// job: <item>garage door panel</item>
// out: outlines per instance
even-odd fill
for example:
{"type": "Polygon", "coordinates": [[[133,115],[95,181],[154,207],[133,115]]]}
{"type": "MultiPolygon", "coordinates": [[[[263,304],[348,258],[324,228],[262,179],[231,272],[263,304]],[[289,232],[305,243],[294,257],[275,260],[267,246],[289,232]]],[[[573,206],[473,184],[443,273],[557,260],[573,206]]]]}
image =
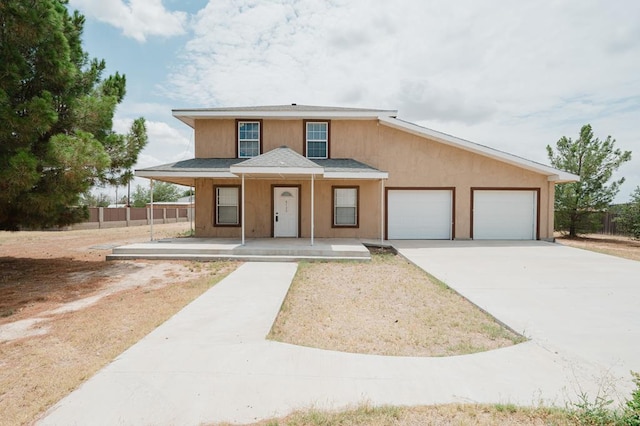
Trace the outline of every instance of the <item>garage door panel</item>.
{"type": "Polygon", "coordinates": [[[452,221],[452,190],[388,190],[388,239],[451,239],[452,221]]]}
{"type": "Polygon", "coordinates": [[[536,239],[537,205],[537,192],[530,190],[474,190],[473,219],[473,239],[493,239],[526,240],[536,239]]]}

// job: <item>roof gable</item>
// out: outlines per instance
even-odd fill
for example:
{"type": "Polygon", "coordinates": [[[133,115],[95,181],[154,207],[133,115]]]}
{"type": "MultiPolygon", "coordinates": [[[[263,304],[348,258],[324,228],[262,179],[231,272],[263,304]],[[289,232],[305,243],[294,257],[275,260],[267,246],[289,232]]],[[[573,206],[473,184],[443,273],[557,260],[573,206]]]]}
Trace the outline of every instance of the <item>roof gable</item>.
{"type": "Polygon", "coordinates": [[[293,173],[312,174],[322,174],[323,168],[312,161],[294,151],[286,146],[282,146],[260,155],[243,161],[230,167],[231,173],[278,173],[289,174],[293,173]]]}
{"type": "Polygon", "coordinates": [[[560,182],[573,182],[579,180],[579,176],[511,154],[505,152],[437,131],[392,117],[380,117],[379,122],[384,125],[454,147],[490,158],[505,163],[541,174],[546,175],[549,181],[560,182]]]}

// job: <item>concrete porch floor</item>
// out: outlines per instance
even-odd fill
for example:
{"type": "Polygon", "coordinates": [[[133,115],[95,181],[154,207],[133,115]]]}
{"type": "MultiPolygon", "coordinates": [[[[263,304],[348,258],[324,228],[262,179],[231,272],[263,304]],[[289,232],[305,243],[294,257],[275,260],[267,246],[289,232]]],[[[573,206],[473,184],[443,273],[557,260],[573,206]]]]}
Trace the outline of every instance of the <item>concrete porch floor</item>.
{"type": "Polygon", "coordinates": [[[322,260],[346,260],[367,261],[371,260],[370,253],[365,244],[380,246],[380,241],[351,239],[315,239],[312,246],[309,238],[281,238],[247,239],[244,246],[239,239],[201,238],[170,238],[144,243],[138,243],[113,248],[112,254],[106,256],[107,260],[153,259],[164,260],[197,260],[201,261],[214,260],[277,261],[322,260]]]}

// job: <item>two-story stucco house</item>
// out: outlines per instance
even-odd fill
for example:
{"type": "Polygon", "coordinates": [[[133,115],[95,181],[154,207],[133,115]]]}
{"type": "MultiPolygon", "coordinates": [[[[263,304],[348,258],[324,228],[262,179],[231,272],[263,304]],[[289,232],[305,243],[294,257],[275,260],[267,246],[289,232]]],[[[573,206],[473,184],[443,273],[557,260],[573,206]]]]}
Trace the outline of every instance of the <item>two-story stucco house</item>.
{"type": "Polygon", "coordinates": [[[173,110],[173,115],[195,130],[195,158],[135,171],[138,176],[195,187],[195,237],[253,238],[289,237],[294,238],[429,239],[551,239],[553,235],[554,184],[577,180],[577,176],[534,162],[410,123],[397,118],[397,111],[365,109],[306,106],[293,104],[282,106],[245,107],[173,110]]]}

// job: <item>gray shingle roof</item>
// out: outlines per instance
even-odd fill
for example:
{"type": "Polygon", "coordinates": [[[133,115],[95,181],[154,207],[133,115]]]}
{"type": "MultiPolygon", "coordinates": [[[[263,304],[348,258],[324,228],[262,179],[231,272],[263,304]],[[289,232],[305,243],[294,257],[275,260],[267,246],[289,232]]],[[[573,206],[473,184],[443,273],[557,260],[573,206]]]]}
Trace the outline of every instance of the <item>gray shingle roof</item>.
{"type": "Polygon", "coordinates": [[[151,167],[142,169],[138,169],[135,171],[147,171],[194,172],[206,171],[219,172],[228,172],[231,165],[239,163],[243,161],[243,159],[233,158],[195,158],[193,159],[185,160],[151,167]]]}
{"type": "Polygon", "coordinates": [[[322,167],[294,151],[286,146],[282,146],[263,154],[246,160],[236,164],[239,167],[271,168],[275,167],[282,168],[320,168],[322,167]]]}
{"type": "Polygon", "coordinates": [[[373,167],[353,159],[320,159],[311,161],[324,168],[325,172],[347,172],[351,173],[366,172],[378,172],[379,170],[373,167]]]}
{"type": "Polygon", "coordinates": [[[243,169],[250,168],[258,171],[272,168],[285,169],[302,169],[313,170],[313,174],[325,172],[330,173],[363,173],[380,172],[378,169],[353,159],[322,159],[310,160],[291,149],[287,147],[281,147],[250,159],[232,158],[195,158],[136,170],[136,172],[153,172],[150,176],[158,175],[178,177],[187,173],[233,173],[232,166],[236,166],[243,169]]]}

